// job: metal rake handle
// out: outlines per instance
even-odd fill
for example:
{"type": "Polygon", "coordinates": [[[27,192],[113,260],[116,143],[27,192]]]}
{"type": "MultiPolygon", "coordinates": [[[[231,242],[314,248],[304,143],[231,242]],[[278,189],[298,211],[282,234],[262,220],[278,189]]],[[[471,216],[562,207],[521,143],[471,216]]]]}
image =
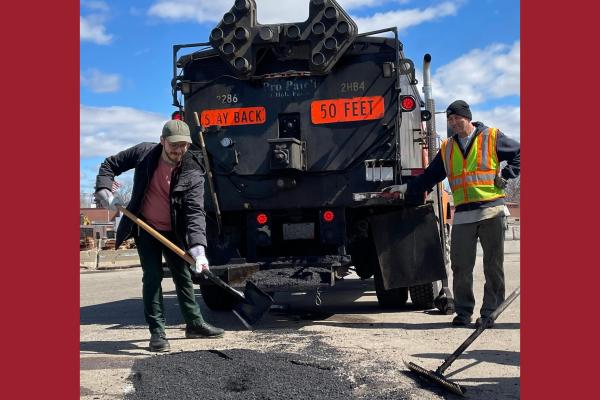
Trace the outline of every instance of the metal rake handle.
{"type": "Polygon", "coordinates": [[[448,357],[440,367],[436,371],[437,373],[442,374],[486,328],[488,325],[488,321],[493,321],[516,299],[520,294],[520,285],[506,298],[488,318],[482,321],[481,325],[458,347],[452,355],[448,357]]]}

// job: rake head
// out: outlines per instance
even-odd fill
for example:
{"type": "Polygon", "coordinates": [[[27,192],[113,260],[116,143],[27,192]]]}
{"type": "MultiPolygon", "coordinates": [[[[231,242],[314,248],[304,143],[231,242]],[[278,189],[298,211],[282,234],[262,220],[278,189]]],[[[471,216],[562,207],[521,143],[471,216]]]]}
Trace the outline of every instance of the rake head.
{"type": "Polygon", "coordinates": [[[427,370],[416,364],[409,362],[404,361],[404,362],[408,369],[420,376],[431,382],[436,384],[453,393],[461,396],[465,396],[466,389],[460,385],[445,378],[442,374],[427,370]]]}

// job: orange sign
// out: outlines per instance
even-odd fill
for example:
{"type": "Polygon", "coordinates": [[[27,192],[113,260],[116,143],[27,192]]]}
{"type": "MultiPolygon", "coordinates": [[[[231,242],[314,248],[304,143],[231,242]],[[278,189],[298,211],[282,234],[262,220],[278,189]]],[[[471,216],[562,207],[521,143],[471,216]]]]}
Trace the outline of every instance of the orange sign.
{"type": "Polygon", "coordinates": [[[213,125],[224,126],[244,125],[255,124],[264,124],[266,120],[266,111],[265,107],[245,107],[241,108],[214,109],[202,111],[200,120],[203,127],[208,127],[213,125]]]}
{"type": "Polygon", "coordinates": [[[382,96],[373,96],[371,97],[361,97],[323,100],[313,101],[311,104],[311,119],[313,124],[320,124],[357,121],[380,119],[384,117],[384,100],[382,96]]]}

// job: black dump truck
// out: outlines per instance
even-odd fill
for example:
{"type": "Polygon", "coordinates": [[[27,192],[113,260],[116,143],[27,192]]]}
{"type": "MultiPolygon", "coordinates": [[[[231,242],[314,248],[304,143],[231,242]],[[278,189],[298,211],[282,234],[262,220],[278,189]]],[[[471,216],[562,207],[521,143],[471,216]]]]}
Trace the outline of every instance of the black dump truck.
{"type": "MultiPolygon", "coordinates": [[[[395,196],[380,191],[386,186],[405,182],[423,171],[426,145],[424,122],[431,117],[418,93],[414,63],[405,57],[395,28],[359,34],[357,26],[335,0],[309,0],[309,17],[305,22],[263,25],[257,22],[255,0],[238,0],[211,32],[209,42],[173,45],[173,102],[176,114],[190,125],[194,144],[190,150],[202,158],[206,171],[205,206],[207,213],[208,256],[212,271],[236,288],[251,280],[267,292],[319,290],[340,283],[353,269],[361,279],[373,278],[379,304],[384,307],[399,307],[407,302],[409,292],[414,306],[432,308],[435,283],[446,278],[440,235],[433,206],[423,194],[414,198],[395,196]],[[178,54],[195,47],[201,48],[186,54],[178,54]]],[[[226,310],[233,304],[219,288],[199,278],[204,301],[210,309],[226,310]]]]}

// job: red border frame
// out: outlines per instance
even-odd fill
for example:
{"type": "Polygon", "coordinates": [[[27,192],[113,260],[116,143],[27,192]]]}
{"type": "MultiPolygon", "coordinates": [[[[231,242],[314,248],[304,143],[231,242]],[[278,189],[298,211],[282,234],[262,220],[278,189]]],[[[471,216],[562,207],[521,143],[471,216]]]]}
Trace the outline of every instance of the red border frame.
{"type": "Polygon", "coordinates": [[[2,7],[3,22],[0,26],[0,35],[3,39],[2,86],[5,101],[3,122],[4,146],[2,155],[5,184],[2,197],[3,224],[3,305],[6,312],[3,316],[2,389],[3,398],[12,399],[46,398],[79,399],[79,277],[77,239],[78,235],[79,105],[79,27],[78,23],[79,1],[28,3],[7,2],[2,7]]]}
{"type": "Polygon", "coordinates": [[[595,327],[600,279],[598,256],[592,253],[598,248],[598,212],[597,145],[594,141],[598,135],[595,116],[598,92],[597,75],[595,68],[597,48],[594,33],[599,22],[590,2],[543,2],[521,1],[521,111],[522,185],[521,208],[521,282],[524,289],[521,299],[521,394],[524,399],[584,399],[596,392],[596,363],[600,352],[595,327]]]}
{"type": "MultiPolygon", "coordinates": [[[[24,10],[10,1],[3,6],[4,23],[0,27],[5,57],[0,66],[3,78],[4,107],[13,116],[4,120],[4,134],[18,133],[19,141],[8,135],[5,144],[29,141],[27,149],[8,147],[3,151],[4,171],[9,183],[1,195],[5,219],[3,263],[4,269],[4,306],[3,397],[20,399],[46,397],[69,399],[79,398],[79,329],[77,218],[79,138],[78,97],[79,51],[78,1],[60,2],[38,2],[24,10]]],[[[586,254],[598,247],[598,225],[592,220],[597,211],[596,157],[590,153],[598,147],[591,141],[598,136],[593,118],[597,84],[591,79],[597,74],[592,67],[595,60],[594,31],[596,14],[580,2],[525,2],[521,3],[522,123],[523,174],[521,260],[523,293],[521,319],[522,344],[521,385],[523,399],[587,398],[596,380],[594,363],[599,353],[594,325],[599,277],[597,256],[586,254]],[[568,225],[575,220],[582,221],[580,226],[568,225]]]]}

